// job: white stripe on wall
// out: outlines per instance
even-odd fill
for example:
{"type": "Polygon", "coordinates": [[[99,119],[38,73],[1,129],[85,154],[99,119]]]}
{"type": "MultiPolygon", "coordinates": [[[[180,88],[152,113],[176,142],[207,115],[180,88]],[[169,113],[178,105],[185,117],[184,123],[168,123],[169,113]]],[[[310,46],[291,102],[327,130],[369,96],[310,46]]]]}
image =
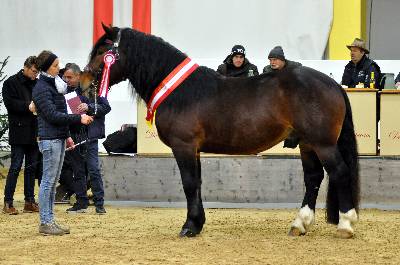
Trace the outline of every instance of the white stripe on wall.
{"type": "Polygon", "coordinates": [[[113,3],[113,25],[119,27],[127,27],[131,28],[132,26],[132,0],[114,0],[113,3]]]}

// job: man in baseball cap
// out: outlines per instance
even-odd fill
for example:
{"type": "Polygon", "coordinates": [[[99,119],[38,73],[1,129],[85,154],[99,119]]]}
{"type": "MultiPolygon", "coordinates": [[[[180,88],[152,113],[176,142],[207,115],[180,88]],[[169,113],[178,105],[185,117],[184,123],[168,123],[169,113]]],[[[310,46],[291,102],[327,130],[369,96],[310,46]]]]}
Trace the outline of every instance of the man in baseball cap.
{"type": "Polygon", "coordinates": [[[246,56],[245,48],[241,45],[236,45],[232,47],[231,52],[226,58],[221,65],[218,66],[217,72],[225,76],[236,77],[250,76],[254,75],[258,75],[258,70],[256,65],[250,63],[246,56]]]}

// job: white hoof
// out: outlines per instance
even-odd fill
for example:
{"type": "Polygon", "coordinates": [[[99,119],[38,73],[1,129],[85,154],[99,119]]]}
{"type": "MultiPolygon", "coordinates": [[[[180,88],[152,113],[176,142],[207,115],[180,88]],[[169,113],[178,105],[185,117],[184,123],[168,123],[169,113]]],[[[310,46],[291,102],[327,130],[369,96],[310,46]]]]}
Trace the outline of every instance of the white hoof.
{"type": "Polygon", "coordinates": [[[301,208],[298,214],[291,227],[297,229],[302,233],[300,234],[305,234],[309,229],[314,222],[315,218],[315,216],[314,211],[310,209],[308,205],[305,205],[305,206],[301,208]]]}
{"type": "Polygon", "coordinates": [[[349,238],[353,237],[354,233],[354,229],[353,229],[352,225],[357,222],[358,218],[357,214],[354,208],[345,213],[339,211],[339,221],[337,229],[338,233],[339,236],[345,238],[349,238]]]}

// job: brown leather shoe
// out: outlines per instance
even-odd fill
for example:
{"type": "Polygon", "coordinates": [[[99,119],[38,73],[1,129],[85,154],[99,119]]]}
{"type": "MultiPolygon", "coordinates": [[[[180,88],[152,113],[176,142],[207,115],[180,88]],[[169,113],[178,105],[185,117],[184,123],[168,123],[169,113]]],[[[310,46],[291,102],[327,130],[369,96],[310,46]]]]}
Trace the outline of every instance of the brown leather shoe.
{"type": "Polygon", "coordinates": [[[37,203],[35,202],[25,202],[25,205],[23,211],[24,213],[28,213],[39,212],[39,207],[37,203]]]}
{"type": "Polygon", "coordinates": [[[4,206],[2,212],[5,214],[13,215],[17,215],[19,213],[18,210],[15,209],[12,204],[8,203],[4,203],[4,206]]]}

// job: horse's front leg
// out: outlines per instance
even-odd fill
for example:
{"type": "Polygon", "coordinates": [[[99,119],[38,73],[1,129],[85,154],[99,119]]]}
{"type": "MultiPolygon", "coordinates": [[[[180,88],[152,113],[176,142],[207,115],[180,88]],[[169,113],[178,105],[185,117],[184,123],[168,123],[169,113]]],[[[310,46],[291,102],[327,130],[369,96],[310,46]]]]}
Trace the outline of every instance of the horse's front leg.
{"type": "Polygon", "coordinates": [[[178,147],[173,149],[174,155],[180,170],[183,188],[187,199],[187,218],[180,233],[181,237],[187,236],[188,237],[193,237],[200,233],[205,222],[205,215],[201,197],[201,168],[199,156],[192,147],[178,147]]]}
{"type": "Polygon", "coordinates": [[[324,177],[324,173],[322,165],[319,160],[315,152],[311,150],[306,151],[301,147],[301,157],[304,174],[304,179],[306,191],[304,197],[301,208],[296,218],[292,224],[289,234],[291,236],[296,236],[305,235],[309,230],[315,220],[315,212],[316,202],[320,186],[322,181],[324,177]]]}

